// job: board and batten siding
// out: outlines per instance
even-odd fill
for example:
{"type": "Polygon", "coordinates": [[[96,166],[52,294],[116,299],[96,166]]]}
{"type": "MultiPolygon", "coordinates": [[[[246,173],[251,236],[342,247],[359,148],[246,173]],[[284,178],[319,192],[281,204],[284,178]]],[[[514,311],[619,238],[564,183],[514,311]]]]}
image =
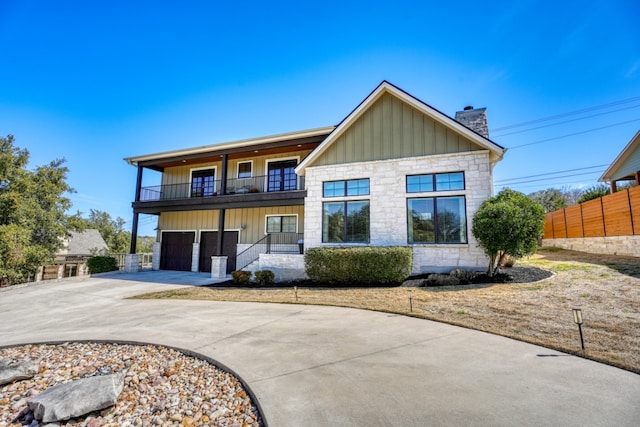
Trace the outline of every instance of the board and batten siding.
{"type": "MultiPolygon", "coordinates": [[[[237,159],[230,159],[228,162],[228,179],[232,179],[237,178],[237,173],[238,163],[252,161],[252,175],[254,177],[267,175],[266,166],[266,161],[276,160],[280,158],[292,158],[297,157],[301,162],[310,152],[310,150],[298,150],[289,152],[270,155],[250,157],[237,159]]],[[[221,160],[216,162],[210,162],[167,168],[162,175],[162,185],[182,184],[190,182],[191,176],[191,170],[198,169],[216,168],[216,180],[220,179],[222,168],[221,160]]]]}
{"type": "MultiPolygon", "coordinates": [[[[301,234],[304,229],[304,206],[284,206],[282,207],[273,207],[238,209],[227,209],[225,215],[225,230],[239,230],[242,225],[246,228],[239,233],[240,244],[252,244],[265,236],[265,223],[267,215],[298,215],[298,230],[301,234]]],[[[171,231],[190,230],[196,230],[197,239],[201,230],[217,230],[219,210],[195,210],[180,212],[164,212],[160,215],[158,226],[161,230],[171,231]]]]}
{"type": "Polygon", "coordinates": [[[386,93],[355,121],[312,165],[316,166],[415,157],[439,154],[446,154],[475,151],[484,149],[458,133],[446,127],[399,99],[386,93]]]}

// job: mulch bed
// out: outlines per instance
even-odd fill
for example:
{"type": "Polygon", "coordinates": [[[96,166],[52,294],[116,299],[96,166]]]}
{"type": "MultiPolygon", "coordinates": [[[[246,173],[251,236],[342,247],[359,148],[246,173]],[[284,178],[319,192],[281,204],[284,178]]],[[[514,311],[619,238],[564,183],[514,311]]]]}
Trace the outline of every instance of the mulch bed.
{"type": "MultiPolygon", "coordinates": [[[[393,283],[386,284],[358,283],[349,283],[349,286],[342,283],[337,283],[319,282],[311,280],[301,280],[282,282],[266,285],[262,285],[255,282],[251,282],[244,284],[240,284],[234,283],[231,279],[226,281],[204,286],[210,288],[233,288],[256,289],[274,289],[291,288],[295,286],[302,288],[389,288],[401,286],[417,287],[426,286],[443,286],[433,283],[429,283],[429,277],[433,274],[429,273],[419,275],[411,276],[401,284],[393,283]]],[[[547,270],[530,266],[516,266],[502,269],[492,278],[481,272],[476,273],[471,282],[460,283],[461,285],[470,283],[477,284],[506,283],[527,283],[536,282],[550,277],[554,274],[547,270]]]]}

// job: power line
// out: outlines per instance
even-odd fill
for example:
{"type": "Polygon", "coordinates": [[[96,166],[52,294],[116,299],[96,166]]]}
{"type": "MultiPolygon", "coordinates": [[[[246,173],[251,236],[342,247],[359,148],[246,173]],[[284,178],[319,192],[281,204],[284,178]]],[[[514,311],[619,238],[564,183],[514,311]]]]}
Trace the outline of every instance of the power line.
{"type": "Polygon", "coordinates": [[[626,103],[634,102],[640,100],[640,96],[629,98],[595,106],[569,112],[559,114],[538,119],[528,121],[512,125],[505,126],[495,129],[491,129],[492,132],[498,132],[504,130],[525,126],[551,120],[553,120],[564,117],[605,108],[626,103]]]}
{"type": "MultiPolygon", "coordinates": [[[[528,178],[535,178],[543,176],[551,175],[555,175],[561,173],[571,172],[596,168],[601,167],[608,166],[606,163],[601,165],[597,165],[586,167],[558,171],[540,174],[526,176],[511,178],[507,178],[495,181],[497,183],[501,183],[507,181],[521,180],[528,178]]],[[[548,179],[554,179],[552,177],[548,179]]]]}
{"type": "Polygon", "coordinates": [[[518,182],[514,182],[506,184],[508,185],[514,185],[531,183],[532,182],[547,181],[555,179],[570,177],[576,176],[589,175],[598,173],[602,173],[602,171],[593,171],[591,172],[585,172],[581,173],[564,175],[548,178],[543,178],[518,182]]]}
{"type": "Polygon", "coordinates": [[[546,139],[529,143],[508,147],[510,149],[520,148],[523,147],[542,143],[560,139],[578,135],[604,129],[622,125],[637,121],[640,121],[640,118],[634,119],[609,125],[582,131],[560,136],[546,139]]]}
{"type": "Polygon", "coordinates": [[[493,138],[501,138],[505,136],[516,134],[549,127],[572,122],[601,116],[634,108],[640,107],[640,104],[633,106],[601,113],[591,115],[577,118],[555,123],[544,125],[522,130],[520,130],[496,136],[493,138]]]}

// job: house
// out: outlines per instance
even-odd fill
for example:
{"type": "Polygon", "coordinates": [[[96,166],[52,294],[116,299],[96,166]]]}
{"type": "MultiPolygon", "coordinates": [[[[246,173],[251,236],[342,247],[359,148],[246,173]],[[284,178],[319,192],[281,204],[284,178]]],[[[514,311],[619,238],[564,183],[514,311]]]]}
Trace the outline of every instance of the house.
{"type": "Polygon", "coordinates": [[[55,262],[65,262],[77,260],[85,261],[90,257],[104,252],[108,250],[108,246],[97,229],[88,229],[81,231],[68,231],[66,238],[63,239],[63,248],[57,252],[55,262]]]}
{"type": "Polygon", "coordinates": [[[635,181],[635,185],[640,186],[640,129],[597,181],[602,182],[606,182],[610,183],[612,193],[617,192],[617,181],[635,181]]]}
{"type": "Polygon", "coordinates": [[[43,266],[36,276],[36,281],[42,280],[59,279],[65,277],[84,276],[89,274],[87,264],[87,260],[94,255],[103,253],[108,250],[108,246],[97,229],[87,229],[81,232],[75,231],[68,231],[66,235],[62,240],[62,247],[58,252],[54,260],[54,264],[43,266]]]}
{"type": "Polygon", "coordinates": [[[483,268],[488,261],[470,233],[471,219],[482,202],[492,195],[492,171],[496,163],[502,159],[505,149],[488,139],[485,110],[468,107],[451,118],[388,82],[384,81],[336,126],[246,140],[125,158],[138,169],[135,197],[133,204],[132,257],[134,252],[138,217],[141,213],[158,215],[158,242],[154,248],[154,268],[161,269],[227,273],[239,268],[272,269],[281,275],[303,271],[302,242],[305,248],[324,246],[410,245],[414,251],[413,273],[458,268],[483,268]],[[141,188],[144,169],[162,172],[161,185],[141,188]]]}

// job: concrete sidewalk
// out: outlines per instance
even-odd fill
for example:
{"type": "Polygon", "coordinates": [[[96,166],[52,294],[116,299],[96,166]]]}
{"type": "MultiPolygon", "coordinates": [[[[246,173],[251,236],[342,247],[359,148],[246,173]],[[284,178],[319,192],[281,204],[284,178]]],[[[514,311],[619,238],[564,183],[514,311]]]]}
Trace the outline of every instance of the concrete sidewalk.
{"type": "Polygon", "coordinates": [[[124,298],[137,294],[180,287],[192,280],[186,275],[176,277],[175,273],[147,272],[134,275],[114,274],[80,280],[21,287],[0,292],[0,345],[56,340],[93,339],[130,340],[175,346],[204,354],[231,368],[247,382],[258,398],[270,426],[320,426],[533,425],[637,425],[640,415],[640,376],[605,365],[501,337],[457,327],[397,315],[344,308],[292,305],[170,300],[132,300],[124,298]]]}

